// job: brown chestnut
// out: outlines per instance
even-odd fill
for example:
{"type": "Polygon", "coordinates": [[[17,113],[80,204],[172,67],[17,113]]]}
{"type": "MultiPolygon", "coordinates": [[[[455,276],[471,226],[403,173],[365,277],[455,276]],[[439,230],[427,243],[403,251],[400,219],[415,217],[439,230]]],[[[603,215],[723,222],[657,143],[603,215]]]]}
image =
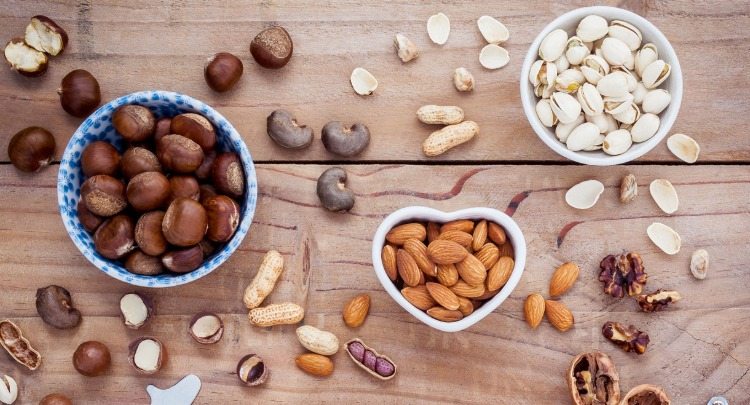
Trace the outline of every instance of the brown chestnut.
{"type": "Polygon", "coordinates": [[[213,149],[216,143],[216,135],[214,127],[208,119],[201,115],[193,113],[185,113],[173,117],[171,123],[171,133],[183,136],[195,142],[202,148],[205,153],[213,149]]]}
{"type": "Polygon", "coordinates": [[[283,28],[279,26],[273,26],[262,31],[253,39],[250,45],[251,54],[258,64],[266,68],[278,69],[286,65],[292,57],[293,51],[293,42],[288,32],[283,28]]]}
{"type": "Polygon", "coordinates": [[[35,49],[53,56],[57,56],[63,52],[68,42],[68,36],[64,29],[48,17],[41,15],[32,16],[30,23],[26,26],[24,39],[25,43],[35,49]]]}
{"type": "Polygon", "coordinates": [[[139,218],[135,226],[134,237],[138,246],[145,254],[153,256],[158,256],[165,252],[167,247],[167,242],[162,232],[162,224],[165,213],[162,211],[153,211],[144,214],[139,218]]]}
{"type": "Polygon", "coordinates": [[[166,169],[176,173],[192,173],[200,166],[204,158],[204,153],[199,144],[183,136],[171,134],[163,137],[157,142],[157,156],[163,167],[166,169]]]}
{"type": "Polygon", "coordinates": [[[243,73],[243,65],[240,59],[230,53],[224,52],[220,52],[208,59],[204,69],[204,77],[209,87],[215,91],[220,92],[224,92],[230,90],[239,80],[243,73]]]}
{"type": "Polygon", "coordinates": [[[120,162],[121,171],[124,177],[129,180],[140,173],[154,171],[159,173],[162,169],[158,159],[154,153],[147,149],[142,147],[131,147],[124,153],[120,162]]]}
{"type": "Polygon", "coordinates": [[[155,125],[154,136],[154,141],[158,142],[162,137],[166,135],[171,134],[171,117],[164,117],[157,120],[155,125]]]}
{"type": "Polygon", "coordinates": [[[146,107],[139,105],[124,105],[115,110],[112,116],[112,124],[116,131],[126,140],[130,142],[141,142],[145,141],[152,136],[155,128],[155,118],[152,112],[146,107]]]}
{"type": "Polygon", "coordinates": [[[203,312],[195,315],[191,320],[189,328],[189,335],[197,342],[203,344],[213,344],[218,342],[222,338],[224,327],[221,318],[216,314],[208,312],[203,312]]]}
{"type": "Polygon", "coordinates": [[[204,258],[202,249],[200,245],[196,245],[185,249],[175,250],[168,252],[162,256],[162,264],[170,271],[178,273],[186,273],[194,270],[202,264],[204,258]]]}
{"type": "Polygon", "coordinates": [[[21,130],[12,137],[8,146],[8,153],[11,163],[19,170],[26,172],[35,172],[48,165],[54,156],[56,145],[55,139],[51,133],[44,128],[33,126],[21,130]]]}
{"type": "Polygon", "coordinates": [[[212,181],[215,188],[221,193],[229,195],[230,197],[237,198],[241,197],[244,193],[245,184],[244,173],[241,160],[237,154],[232,152],[220,153],[214,162],[212,170],[212,181]]]}
{"type": "Polygon", "coordinates": [[[166,176],[159,172],[145,172],[137,175],[131,179],[127,186],[127,199],[133,209],[140,212],[150,211],[162,207],[168,201],[170,194],[170,183],[166,176]]]}
{"type": "Polygon", "coordinates": [[[104,219],[90,212],[82,199],[80,199],[77,205],[77,215],[80,222],[84,229],[90,233],[93,233],[100,226],[104,219]]]}
{"type": "Polygon", "coordinates": [[[147,255],[140,250],[136,250],[129,255],[124,263],[126,270],[132,273],[147,276],[151,276],[160,274],[164,272],[164,268],[160,257],[147,255]]]}
{"type": "Polygon", "coordinates": [[[209,257],[215,252],[217,247],[215,243],[207,239],[203,239],[199,244],[203,252],[204,259],[209,257]]]}
{"type": "Polygon", "coordinates": [[[118,259],[135,249],[134,230],[133,220],[128,215],[117,215],[105,221],[96,231],[93,237],[96,251],[107,259],[118,259]]]}
{"type": "Polygon", "coordinates": [[[205,236],[210,240],[216,242],[226,242],[230,240],[234,234],[239,224],[240,214],[239,207],[235,201],[228,197],[223,195],[217,195],[208,198],[203,204],[207,214],[208,222],[208,230],[205,236]]]}
{"type": "Polygon", "coordinates": [[[78,69],[70,72],[62,79],[61,86],[57,91],[59,95],[62,108],[70,115],[81,118],[85,118],[95,110],[99,105],[101,100],[101,96],[99,84],[95,77],[89,71],[78,69]]]}
{"type": "Polygon", "coordinates": [[[196,170],[194,174],[196,178],[200,180],[205,181],[210,179],[214,161],[215,161],[217,154],[216,150],[212,150],[204,154],[204,159],[200,166],[196,170]]]}
{"type": "Polygon", "coordinates": [[[14,70],[20,74],[27,77],[37,77],[46,73],[48,66],[48,58],[46,54],[37,50],[26,44],[23,38],[12,38],[6,45],[4,49],[4,54],[6,61],[11,67],[14,70]]]}
{"type": "Polygon", "coordinates": [[[112,176],[116,175],[118,171],[121,159],[120,155],[116,148],[106,141],[94,141],[85,147],[81,155],[81,167],[85,176],[89,177],[100,174],[112,176]]]}
{"type": "Polygon", "coordinates": [[[84,182],[81,188],[81,197],[90,212],[96,215],[108,217],[117,214],[127,207],[127,202],[125,192],[125,185],[119,180],[107,175],[95,175],[84,182]]]}
{"type": "Polygon", "coordinates": [[[200,185],[200,190],[199,203],[204,204],[207,199],[218,194],[216,190],[212,185],[208,184],[204,184],[200,185]]]}
{"type": "Polygon", "coordinates": [[[66,396],[62,394],[56,393],[52,393],[54,394],[49,394],[42,398],[38,405],[73,405],[73,402],[66,396]]]}
{"type": "Polygon", "coordinates": [[[207,218],[206,211],[200,203],[192,199],[180,197],[172,202],[166,212],[162,224],[162,231],[167,241],[172,245],[184,247],[196,245],[202,240],[207,230],[207,218]]]}
{"type": "Polygon", "coordinates": [[[167,356],[166,350],[161,341],[154,337],[145,336],[136,339],[129,346],[129,361],[136,370],[144,374],[153,374],[160,370],[166,362],[167,356]]]}
{"type": "Polygon", "coordinates": [[[110,368],[111,360],[110,353],[106,345],[97,341],[87,341],[80,344],[73,354],[73,364],[75,369],[81,374],[85,376],[92,377],[103,375],[110,368]]]}
{"type": "Polygon", "coordinates": [[[172,175],[169,179],[171,193],[169,201],[170,202],[179,197],[186,197],[198,201],[200,196],[200,187],[196,178],[189,175],[172,175]]]}

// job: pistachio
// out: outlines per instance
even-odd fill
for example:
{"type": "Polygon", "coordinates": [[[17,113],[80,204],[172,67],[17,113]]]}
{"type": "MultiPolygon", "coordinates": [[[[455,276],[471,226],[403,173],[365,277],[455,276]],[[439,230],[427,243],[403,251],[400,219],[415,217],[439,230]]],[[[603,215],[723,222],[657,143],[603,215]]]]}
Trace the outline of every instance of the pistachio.
{"type": "Polygon", "coordinates": [[[618,155],[627,151],[632,146],[632,140],[630,132],[624,129],[621,129],[608,133],[605,138],[602,147],[604,152],[610,155],[618,155]]]}
{"type": "Polygon", "coordinates": [[[641,108],[644,113],[660,114],[669,105],[671,101],[671,97],[670,93],[666,90],[662,89],[656,89],[650,91],[643,96],[641,108]]]}
{"type": "Polygon", "coordinates": [[[612,66],[624,66],[630,69],[634,68],[634,57],[628,45],[616,38],[608,37],[603,40],[601,47],[602,57],[612,66]]]}
{"type": "Polygon", "coordinates": [[[539,85],[535,86],[534,92],[536,96],[541,98],[548,99],[550,98],[552,94],[555,90],[554,85],[540,83],[539,85]]]}
{"type": "Polygon", "coordinates": [[[650,64],[643,70],[642,77],[642,82],[647,89],[654,89],[663,83],[669,76],[671,72],[671,66],[662,60],[656,60],[650,64]]]}
{"type": "Polygon", "coordinates": [[[691,257],[690,268],[692,275],[697,279],[702,280],[706,278],[707,273],[709,266],[709,256],[708,252],[704,249],[698,249],[693,253],[691,257]]]}
{"type": "Polygon", "coordinates": [[[578,209],[587,209],[593,207],[596,203],[604,190],[604,185],[600,182],[596,180],[587,180],[573,186],[566,192],[565,199],[566,203],[572,207],[578,209]]]}
{"type": "Polygon", "coordinates": [[[583,149],[585,151],[597,151],[602,149],[603,143],[605,139],[605,135],[599,134],[597,139],[589,146],[583,149]]]}
{"type": "Polygon", "coordinates": [[[581,114],[581,106],[575,98],[569,94],[560,92],[554,92],[550,98],[550,105],[552,110],[560,122],[565,123],[569,123],[575,120],[581,114]]]}
{"type": "Polygon", "coordinates": [[[638,82],[636,86],[636,89],[631,93],[633,97],[633,102],[637,105],[641,106],[642,104],[643,99],[645,96],[649,91],[643,84],[642,82],[638,82]]]}
{"type": "Polygon", "coordinates": [[[694,139],[686,135],[677,133],[668,138],[667,143],[668,149],[678,158],[688,163],[693,163],[697,161],[700,151],[700,146],[694,139]]]}
{"type": "Polygon", "coordinates": [[[616,38],[620,40],[628,46],[631,51],[636,51],[640,47],[642,40],[642,35],[639,29],[632,25],[624,21],[618,20],[613,20],[610,24],[608,31],[609,37],[616,38]]]}
{"type": "Polygon", "coordinates": [[[556,60],[552,63],[557,67],[558,72],[561,72],[566,70],[570,68],[570,64],[565,55],[563,54],[556,60]]]}
{"type": "Polygon", "coordinates": [[[579,37],[575,36],[569,38],[566,44],[566,48],[565,55],[568,61],[572,65],[580,65],[583,61],[584,58],[590,54],[590,50],[579,37]]]}
{"type": "Polygon", "coordinates": [[[606,36],[608,32],[608,23],[603,17],[596,15],[589,15],[582,19],[579,23],[576,30],[576,34],[582,41],[593,42],[606,36]]]}
{"type": "Polygon", "coordinates": [[[581,72],[589,83],[596,85],[600,79],[609,73],[610,69],[609,64],[600,56],[591,54],[585,57],[581,66],[581,72]]]}
{"type": "Polygon", "coordinates": [[[635,91],[639,82],[638,78],[633,73],[632,71],[628,69],[623,66],[613,67],[612,70],[614,72],[618,72],[624,75],[626,79],[627,87],[627,92],[631,92],[635,91]]]}
{"type": "Polygon", "coordinates": [[[554,82],[554,87],[556,91],[564,92],[571,94],[576,92],[579,88],[586,80],[582,73],[576,69],[567,69],[558,74],[554,82]]]}
{"type": "Polygon", "coordinates": [[[539,48],[538,54],[541,59],[548,62],[553,62],[559,58],[563,54],[568,38],[568,33],[561,29],[556,29],[549,33],[548,33],[542,41],[539,48]]]}
{"type": "Polygon", "coordinates": [[[529,77],[530,82],[535,88],[541,84],[548,85],[554,84],[556,80],[558,71],[555,64],[541,60],[537,60],[531,67],[529,77]]]}
{"type": "Polygon", "coordinates": [[[547,99],[540,99],[536,105],[536,112],[538,117],[544,126],[548,127],[552,127],[558,123],[558,118],[554,114],[550,106],[550,101],[547,99]]]}
{"type": "MultiPolygon", "coordinates": [[[[633,124],[641,117],[641,113],[640,109],[636,104],[631,101],[624,110],[616,114],[613,114],[613,117],[618,121],[624,124],[633,124]]],[[[632,127],[631,130],[631,135],[632,133],[632,127]]],[[[629,95],[631,98],[633,97],[629,95]]]]}
{"type": "Polygon", "coordinates": [[[555,129],[555,134],[559,141],[565,143],[568,137],[573,130],[577,127],[585,122],[583,114],[580,114],[573,122],[565,124],[561,123],[558,123],[555,129]]]}
{"type": "Polygon", "coordinates": [[[604,103],[600,92],[591,83],[586,83],[577,91],[577,98],[584,113],[592,115],[596,115],[601,114],[604,110],[604,103]]]}
{"type": "Polygon", "coordinates": [[[596,88],[602,96],[609,97],[624,97],[628,92],[627,75],[618,71],[613,71],[613,72],[601,78],[596,85],[596,88]]]}
{"type": "Polygon", "coordinates": [[[635,70],[638,75],[642,77],[643,76],[643,72],[648,65],[654,62],[658,59],[658,52],[656,47],[653,43],[649,43],[644,45],[641,49],[636,52],[635,59],[635,70]]]}
{"type": "MultiPolygon", "coordinates": [[[[592,123],[599,128],[599,133],[608,133],[610,128],[610,121],[615,121],[610,114],[595,114],[597,115],[584,114],[586,122],[592,123]]],[[[619,125],[618,127],[613,129],[619,129],[619,125]]]]}
{"type": "Polygon", "coordinates": [[[660,124],[660,120],[658,116],[654,114],[648,113],[644,114],[636,121],[631,130],[633,141],[638,143],[646,141],[655,135],[659,128],[660,124]]]}
{"type": "Polygon", "coordinates": [[[647,234],[653,243],[664,252],[670,255],[673,255],[679,252],[681,245],[681,239],[678,233],[668,226],[662,223],[654,222],[647,229],[647,234]]]}
{"type": "Polygon", "coordinates": [[[583,123],[574,129],[567,138],[566,143],[567,148],[572,151],[579,151],[596,144],[599,139],[600,134],[599,129],[595,124],[589,123],[583,123]]]}
{"type": "Polygon", "coordinates": [[[604,107],[604,111],[610,114],[615,115],[623,112],[627,110],[629,106],[633,101],[633,97],[630,93],[626,93],[622,96],[618,97],[603,97],[604,107]]]}
{"type": "Polygon", "coordinates": [[[650,184],[649,190],[652,197],[661,210],[668,214],[671,214],[677,211],[679,204],[679,199],[675,188],[667,179],[655,179],[650,184]]]}

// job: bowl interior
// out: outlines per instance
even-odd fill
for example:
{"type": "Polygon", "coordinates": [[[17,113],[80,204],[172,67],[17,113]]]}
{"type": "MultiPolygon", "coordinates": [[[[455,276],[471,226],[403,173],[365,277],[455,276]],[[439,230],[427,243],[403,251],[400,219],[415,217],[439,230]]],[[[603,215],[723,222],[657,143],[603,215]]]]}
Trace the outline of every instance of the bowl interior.
{"type": "Polygon", "coordinates": [[[63,154],[58,174],[58,200],[60,212],[67,231],[74,243],[88,260],[108,275],[130,284],[147,287],[166,287],[184,284],[195,280],[207,274],[224,262],[237,248],[249,230],[255,210],[257,194],[257,182],[252,158],[240,135],[225,118],[209,106],[188,96],[166,91],[144,91],[127,95],[114,100],[101,107],[85,120],[72,136],[63,154]],[[112,114],[118,107],[129,104],[138,104],[149,108],[157,118],[168,117],[187,112],[199,113],[211,121],[217,132],[217,150],[236,152],[240,156],[245,174],[246,186],[244,200],[241,205],[241,221],[235,234],[229,242],[211,256],[198,268],[190,273],[180,274],[164,274],[156,276],[147,276],[137,275],[129,272],[117,262],[104,258],[95,251],[92,237],[81,225],[77,215],[77,206],[80,196],[80,189],[85,178],[81,170],[80,161],[82,150],[90,143],[97,140],[104,140],[111,143],[122,153],[126,145],[124,141],[115,131],[111,122],[112,114]]]}
{"type": "Polygon", "coordinates": [[[381,284],[391,297],[404,309],[422,322],[438,330],[449,332],[456,332],[467,328],[485,317],[499,306],[510,294],[519,282],[525,267],[526,253],[526,244],[523,234],[517,224],[509,216],[495,209],[479,207],[450,212],[445,212],[426,207],[415,206],[399,209],[385,218],[378,228],[373,239],[372,259],[377,276],[381,284]],[[385,243],[385,235],[394,227],[402,223],[418,221],[432,221],[442,223],[457,219],[484,219],[495,222],[503,227],[509,240],[514,247],[514,268],[510,278],[501,291],[468,316],[456,322],[445,322],[434,319],[407,301],[386,274],[381,257],[382,249],[385,243]]]}
{"type": "Polygon", "coordinates": [[[597,6],[576,9],[560,16],[542,30],[531,45],[524,61],[520,80],[521,96],[524,111],[532,127],[541,140],[557,153],[573,161],[591,165],[614,165],[631,161],[647,153],[663,140],[676,120],[681,104],[683,89],[682,72],[675,52],[668,40],[658,28],[642,17],[629,11],[613,7],[597,6]],[[654,43],[658,49],[659,58],[671,65],[671,74],[659,88],[668,90],[672,97],[670,105],[659,115],[661,123],[658,132],[650,139],[641,143],[634,143],[630,149],[621,155],[611,156],[602,151],[582,152],[569,151],[555,136],[553,128],[548,128],[543,125],[536,114],[535,107],[538,100],[528,79],[531,66],[538,58],[537,54],[540,43],[548,33],[558,28],[565,30],[570,36],[574,34],[577,26],[581,19],[590,14],[596,14],[608,20],[622,20],[639,28],[643,37],[643,44],[654,43]]]}

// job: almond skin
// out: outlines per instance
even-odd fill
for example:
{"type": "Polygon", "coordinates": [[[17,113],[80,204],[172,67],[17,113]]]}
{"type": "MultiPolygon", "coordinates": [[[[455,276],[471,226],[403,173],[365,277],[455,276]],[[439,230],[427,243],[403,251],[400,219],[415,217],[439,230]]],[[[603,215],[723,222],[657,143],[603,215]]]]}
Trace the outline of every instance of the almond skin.
{"type": "Polygon", "coordinates": [[[391,243],[397,245],[402,245],[409,239],[416,239],[422,241],[426,239],[426,229],[421,223],[407,223],[395,227],[386,234],[386,240],[391,243]]]}
{"type": "Polygon", "coordinates": [[[549,291],[550,296],[555,297],[560,296],[571,288],[577,279],[580,271],[579,267],[575,263],[567,262],[559,266],[553,274],[550,282],[549,291]]]}
{"type": "Polygon", "coordinates": [[[459,280],[456,284],[448,288],[456,294],[456,295],[467,298],[474,298],[481,297],[486,292],[484,285],[473,286],[468,284],[463,280],[459,280]]]}
{"type": "Polygon", "coordinates": [[[486,220],[480,220],[476,225],[473,231],[473,235],[472,248],[475,251],[479,251],[485,244],[487,239],[488,233],[488,228],[486,220]]]}
{"type": "Polygon", "coordinates": [[[459,301],[459,309],[458,309],[463,315],[465,317],[469,315],[474,311],[474,307],[472,303],[469,299],[462,297],[458,297],[459,301]]]}
{"type": "Polygon", "coordinates": [[[434,222],[429,222],[427,225],[427,242],[429,243],[435,240],[437,240],[440,234],[440,225],[434,222]]]}
{"type": "Polygon", "coordinates": [[[460,262],[466,258],[469,254],[463,246],[451,240],[440,240],[440,239],[430,243],[427,249],[427,253],[430,259],[435,263],[444,265],[449,264],[454,264],[460,262]]]}
{"type": "Polygon", "coordinates": [[[511,258],[506,256],[498,259],[498,260],[488,272],[486,283],[487,285],[487,290],[492,291],[498,290],[506,284],[510,277],[514,268],[514,260],[511,258]]]}
{"type": "Polygon", "coordinates": [[[487,271],[497,262],[500,257],[500,253],[498,248],[494,244],[490,242],[483,245],[474,255],[481,261],[487,271]]]}
{"type": "Polygon", "coordinates": [[[368,294],[360,294],[351,299],[345,306],[342,312],[343,319],[346,325],[353,328],[361,326],[364,322],[368,314],[370,305],[370,298],[368,294]]]}
{"type": "Polygon", "coordinates": [[[406,287],[401,290],[402,294],[406,300],[416,307],[424,311],[429,309],[437,304],[430,294],[425,286],[420,285],[415,287],[406,287]]]}
{"type": "Polygon", "coordinates": [[[515,257],[514,250],[512,244],[508,241],[502,245],[498,245],[498,249],[500,250],[500,256],[503,257],[505,256],[513,258],[515,257]]]}
{"type": "Polygon", "coordinates": [[[487,272],[482,262],[473,255],[467,255],[464,260],[456,264],[456,268],[461,278],[467,283],[471,285],[483,285],[487,275],[487,272]]]}
{"type": "Polygon", "coordinates": [[[465,232],[471,234],[474,228],[474,222],[470,220],[456,220],[445,223],[441,226],[440,230],[441,234],[447,231],[452,230],[457,230],[465,232]]]}
{"type": "Polygon", "coordinates": [[[545,300],[545,311],[548,321],[557,329],[562,332],[566,331],[573,327],[574,323],[574,318],[571,312],[562,302],[557,301],[545,300]]]}
{"type": "Polygon", "coordinates": [[[540,323],[545,313],[545,300],[540,294],[536,293],[527,296],[524,305],[524,316],[526,321],[532,329],[536,329],[540,323]]]}
{"type": "Polygon", "coordinates": [[[434,300],[443,307],[449,310],[457,310],[460,305],[458,297],[447,287],[441,284],[432,282],[428,282],[425,286],[426,286],[427,290],[434,300]]]}
{"type": "Polygon", "coordinates": [[[385,245],[381,254],[381,259],[383,263],[383,266],[388,276],[391,281],[395,281],[398,275],[397,265],[396,260],[396,250],[390,245],[385,245]]]}
{"type": "Polygon", "coordinates": [[[439,235],[438,240],[449,240],[457,243],[466,249],[470,248],[473,241],[472,235],[466,232],[458,230],[448,230],[450,231],[443,232],[439,235]]]}
{"type": "Polygon", "coordinates": [[[458,271],[452,263],[447,265],[437,265],[438,270],[437,279],[440,283],[448,287],[455,285],[459,278],[458,271]]]}
{"type": "Polygon", "coordinates": [[[398,273],[406,285],[413,287],[420,284],[420,281],[424,276],[411,255],[403,249],[399,249],[396,254],[398,273]]]}
{"type": "Polygon", "coordinates": [[[487,232],[488,238],[498,246],[505,244],[507,240],[506,234],[503,228],[499,225],[493,222],[488,223],[488,228],[487,232]]]}
{"type": "Polygon", "coordinates": [[[412,256],[420,270],[428,276],[437,277],[437,269],[436,265],[428,256],[427,247],[420,240],[414,239],[409,239],[404,243],[403,248],[405,250],[412,256]]]}
{"type": "Polygon", "coordinates": [[[437,306],[426,310],[427,314],[436,319],[441,321],[448,322],[452,322],[460,320],[463,318],[463,314],[457,310],[449,310],[442,307],[437,306]]]}
{"type": "Polygon", "coordinates": [[[305,372],[311,375],[319,377],[326,377],[331,375],[334,370],[334,363],[327,357],[319,354],[311,353],[307,353],[298,356],[295,360],[296,365],[305,372]]]}

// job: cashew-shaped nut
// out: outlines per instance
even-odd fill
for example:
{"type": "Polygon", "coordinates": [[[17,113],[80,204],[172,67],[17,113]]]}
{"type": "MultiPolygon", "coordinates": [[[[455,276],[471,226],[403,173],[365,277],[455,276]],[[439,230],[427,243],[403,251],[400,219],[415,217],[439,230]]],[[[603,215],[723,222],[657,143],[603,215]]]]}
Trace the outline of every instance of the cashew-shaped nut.
{"type": "Polygon", "coordinates": [[[334,167],[328,169],[322,173],[317,182],[317,194],[323,206],[330,211],[339,212],[344,212],[349,210],[353,207],[355,200],[353,192],[346,187],[347,174],[345,170],[339,167],[334,167]]]}
{"type": "Polygon", "coordinates": [[[65,288],[55,285],[51,285],[46,287],[38,289],[36,295],[36,309],[44,322],[58,329],[69,329],[78,326],[81,320],[81,314],[79,310],[73,307],[72,299],[70,294],[65,288]]]}
{"type": "Polygon", "coordinates": [[[349,127],[347,127],[338,121],[333,121],[326,124],[322,130],[322,141],[326,149],[330,152],[341,156],[348,157],[354,156],[360,153],[368,146],[370,139],[370,134],[369,130],[364,124],[356,123],[349,127]]]}
{"type": "Polygon", "coordinates": [[[287,111],[283,110],[274,110],[267,118],[267,132],[270,138],[280,146],[289,149],[302,149],[307,147],[313,142],[313,130],[305,125],[299,125],[293,115],[287,111]]]}
{"type": "Polygon", "coordinates": [[[18,393],[18,388],[15,380],[11,376],[5,375],[0,380],[0,402],[4,404],[12,404],[16,401],[18,393]]]}

